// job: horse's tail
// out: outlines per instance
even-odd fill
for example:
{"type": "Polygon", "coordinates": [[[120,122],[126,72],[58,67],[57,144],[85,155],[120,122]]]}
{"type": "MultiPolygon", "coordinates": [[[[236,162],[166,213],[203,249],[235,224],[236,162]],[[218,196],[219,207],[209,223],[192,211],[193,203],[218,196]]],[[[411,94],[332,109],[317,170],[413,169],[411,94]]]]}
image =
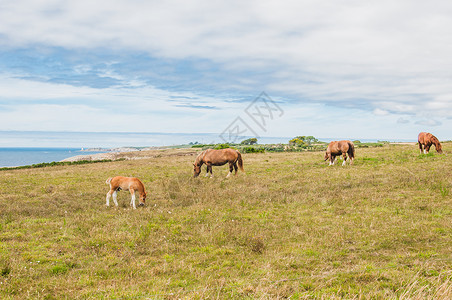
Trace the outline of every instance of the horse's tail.
{"type": "Polygon", "coordinates": [[[241,171],[244,171],[243,164],[243,162],[241,154],[238,150],[237,152],[238,156],[237,163],[238,161],[238,165],[241,171]]]}
{"type": "Polygon", "coordinates": [[[106,181],[106,184],[110,184],[111,181],[113,177],[109,177],[106,181]]]}
{"type": "Polygon", "coordinates": [[[355,157],[355,148],[353,142],[348,142],[349,146],[349,148],[348,153],[349,157],[354,159],[355,157]]]}

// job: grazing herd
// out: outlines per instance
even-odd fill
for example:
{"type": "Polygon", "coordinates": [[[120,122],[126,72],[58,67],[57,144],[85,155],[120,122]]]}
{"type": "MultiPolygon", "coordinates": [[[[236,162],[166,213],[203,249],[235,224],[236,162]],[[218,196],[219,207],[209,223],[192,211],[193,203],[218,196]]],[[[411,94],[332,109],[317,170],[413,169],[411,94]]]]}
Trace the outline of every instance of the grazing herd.
{"type": "MultiPolygon", "coordinates": [[[[236,176],[238,168],[244,172],[242,156],[240,152],[234,149],[227,148],[219,150],[209,149],[202,152],[197,156],[193,165],[194,169],[194,173],[193,177],[198,177],[201,172],[201,168],[204,163],[207,166],[206,177],[212,177],[212,167],[229,164],[229,174],[225,177],[230,177],[234,169],[236,176]]],[[[117,176],[106,179],[106,184],[109,184],[110,189],[106,197],[106,206],[108,206],[112,195],[114,203],[118,207],[117,196],[117,192],[121,190],[128,190],[131,194],[131,206],[136,210],[135,197],[135,192],[139,192],[139,206],[144,206],[146,197],[145,187],[139,179],[134,177],[127,177],[117,176]]],[[[325,153],[324,160],[329,160],[329,166],[334,165],[338,156],[343,156],[343,161],[342,166],[346,165],[347,154],[351,165],[355,157],[355,148],[353,142],[345,139],[340,141],[334,141],[330,142],[325,153]]],[[[426,154],[429,152],[431,146],[434,145],[437,152],[442,154],[442,148],[438,139],[430,133],[422,132],[418,135],[418,141],[420,152],[426,154]]]]}

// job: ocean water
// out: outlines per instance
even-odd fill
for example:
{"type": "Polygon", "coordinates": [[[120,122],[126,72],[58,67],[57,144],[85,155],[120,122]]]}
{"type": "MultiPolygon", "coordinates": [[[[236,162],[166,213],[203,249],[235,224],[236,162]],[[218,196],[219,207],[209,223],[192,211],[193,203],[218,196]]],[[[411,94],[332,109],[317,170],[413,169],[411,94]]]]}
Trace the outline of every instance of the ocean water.
{"type": "Polygon", "coordinates": [[[85,155],[99,153],[99,152],[80,151],[80,148],[0,148],[0,167],[10,167],[30,165],[34,164],[43,163],[48,163],[56,161],[60,161],[66,158],[78,155],[85,155]]]}

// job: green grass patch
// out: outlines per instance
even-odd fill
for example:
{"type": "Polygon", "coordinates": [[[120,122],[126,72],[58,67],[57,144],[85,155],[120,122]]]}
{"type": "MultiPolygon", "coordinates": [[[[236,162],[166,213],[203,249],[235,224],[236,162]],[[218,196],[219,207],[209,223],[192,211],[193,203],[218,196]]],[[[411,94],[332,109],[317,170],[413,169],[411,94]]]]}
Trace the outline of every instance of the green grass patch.
{"type": "MultiPolygon", "coordinates": [[[[389,145],[383,142],[381,147],[357,148],[355,164],[329,166],[323,159],[323,152],[290,151],[243,154],[245,171],[226,179],[228,166],[213,167],[214,178],[192,178],[192,164],[197,153],[182,155],[176,150],[165,150],[148,159],[79,164],[61,164],[38,168],[4,169],[0,180],[0,298],[35,299],[149,298],[154,299],[257,299],[356,298],[395,299],[452,297],[450,262],[452,239],[452,212],[450,196],[452,163],[448,156],[436,154],[420,155],[415,145],[389,145]],[[144,182],[148,195],[145,206],[134,210],[129,207],[130,193],[118,192],[119,207],[105,207],[105,197],[108,190],[105,179],[114,175],[137,176],[144,182]]],[[[451,153],[452,143],[443,143],[444,152],[451,153]]]]}

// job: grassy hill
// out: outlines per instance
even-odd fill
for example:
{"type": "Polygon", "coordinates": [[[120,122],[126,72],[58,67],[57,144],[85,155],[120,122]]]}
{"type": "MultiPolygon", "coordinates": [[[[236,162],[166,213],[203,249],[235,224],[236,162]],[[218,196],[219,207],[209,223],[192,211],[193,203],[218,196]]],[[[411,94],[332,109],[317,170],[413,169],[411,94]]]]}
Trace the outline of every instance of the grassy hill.
{"type": "Polygon", "coordinates": [[[323,152],[263,153],[244,154],[245,173],[226,179],[227,167],[213,167],[214,178],[192,178],[193,153],[172,155],[170,150],[147,159],[0,171],[0,298],[39,299],[135,298],[139,299],[208,298],[333,298],[351,298],[363,296],[367,298],[452,298],[452,164],[451,159],[452,143],[445,143],[443,148],[448,155],[419,155],[416,145],[386,145],[382,147],[357,149],[355,165],[329,167],[323,160],[323,152]],[[129,209],[130,193],[122,191],[118,194],[119,208],[105,206],[106,178],[117,175],[140,177],[148,192],[147,206],[135,210],[129,209]]]}

